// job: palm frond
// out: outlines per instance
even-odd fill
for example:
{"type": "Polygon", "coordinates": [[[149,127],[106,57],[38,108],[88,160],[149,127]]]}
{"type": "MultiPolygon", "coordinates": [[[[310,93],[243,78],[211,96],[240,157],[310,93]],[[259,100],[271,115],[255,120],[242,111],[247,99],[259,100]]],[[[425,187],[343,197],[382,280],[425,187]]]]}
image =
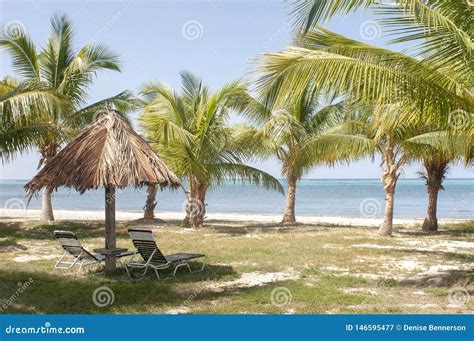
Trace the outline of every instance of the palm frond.
{"type": "Polygon", "coordinates": [[[228,181],[239,182],[246,182],[272,190],[278,191],[279,193],[284,194],[284,190],[282,185],[279,180],[278,180],[271,175],[255,168],[242,164],[236,164],[222,163],[220,164],[212,164],[208,165],[210,174],[212,175],[213,183],[214,185],[221,184],[228,181]]]}
{"type": "Polygon", "coordinates": [[[129,125],[128,114],[137,109],[140,104],[137,98],[130,91],[126,90],[114,96],[101,100],[71,113],[64,117],[64,123],[68,126],[76,128],[81,128],[98,118],[99,114],[105,112],[112,110],[118,113],[129,125]]]}
{"type": "Polygon", "coordinates": [[[39,65],[37,51],[32,39],[23,29],[22,27],[18,27],[18,32],[13,36],[4,33],[0,34],[0,48],[7,51],[7,52],[11,57],[13,69],[19,76],[25,79],[39,79],[39,65]]]}
{"type": "Polygon", "coordinates": [[[53,88],[57,88],[63,80],[66,69],[72,61],[74,57],[74,53],[72,44],[73,34],[72,25],[67,16],[63,14],[64,15],[54,15],[51,19],[51,34],[44,49],[41,54],[41,61],[40,66],[43,79],[53,88]]]}

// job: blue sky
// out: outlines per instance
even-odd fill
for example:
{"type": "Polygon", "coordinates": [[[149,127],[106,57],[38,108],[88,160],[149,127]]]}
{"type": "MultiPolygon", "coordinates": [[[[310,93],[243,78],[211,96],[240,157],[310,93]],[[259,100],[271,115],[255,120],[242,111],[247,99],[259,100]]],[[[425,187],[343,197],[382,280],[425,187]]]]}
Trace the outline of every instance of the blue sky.
{"type": "MultiPolygon", "coordinates": [[[[230,80],[247,75],[252,69],[252,59],[260,53],[276,51],[291,42],[291,29],[288,19],[288,2],[278,0],[240,1],[197,0],[183,1],[146,1],[134,0],[112,1],[44,1],[0,0],[0,21],[3,27],[11,23],[24,26],[39,47],[44,45],[49,33],[49,19],[53,13],[66,13],[73,21],[76,33],[75,40],[78,47],[91,42],[104,43],[118,54],[122,63],[123,72],[101,72],[90,92],[90,102],[116,94],[125,89],[136,90],[147,81],[160,80],[174,87],[179,86],[179,71],[188,70],[201,76],[214,90],[230,80]]],[[[374,18],[369,15],[358,13],[354,15],[334,18],[327,27],[337,32],[359,40],[368,40],[373,44],[384,46],[383,41],[372,29],[377,28],[369,22],[374,18]],[[365,35],[361,33],[361,26],[366,28],[365,35]]],[[[319,167],[307,174],[305,178],[376,178],[380,177],[379,162],[366,159],[347,166],[338,166],[334,168],[319,167]]],[[[15,159],[12,163],[0,165],[0,179],[29,179],[35,174],[39,158],[35,151],[15,159]]],[[[276,159],[255,164],[261,168],[277,176],[281,173],[276,159]]],[[[0,52],[1,65],[0,78],[12,73],[9,58],[4,52],[0,52]]],[[[472,173],[460,166],[451,168],[450,177],[473,177],[472,173]]],[[[405,168],[404,177],[415,177],[420,165],[412,165],[405,168]]]]}

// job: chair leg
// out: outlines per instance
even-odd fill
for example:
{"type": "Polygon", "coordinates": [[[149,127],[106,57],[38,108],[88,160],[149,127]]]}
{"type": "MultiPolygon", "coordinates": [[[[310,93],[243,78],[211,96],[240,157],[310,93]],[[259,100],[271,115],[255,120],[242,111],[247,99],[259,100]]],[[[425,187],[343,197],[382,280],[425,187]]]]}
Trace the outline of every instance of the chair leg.
{"type": "Polygon", "coordinates": [[[58,269],[70,269],[74,267],[79,261],[80,263],[80,257],[81,257],[83,253],[82,252],[76,257],[75,257],[73,261],[69,262],[64,261],[64,259],[68,254],[69,253],[65,252],[55,265],[55,268],[58,269]]]}
{"type": "Polygon", "coordinates": [[[58,268],[59,264],[61,264],[63,259],[66,257],[67,253],[68,252],[65,252],[56,263],[54,267],[57,268],[58,268]]]}
{"type": "Polygon", "coordinates": [[[181,263],[177,264],[175,268],[174,269],[172,277],[175,277],[176,273],[178,269],[179,268],[183,266],[186,266],[190,272],[191,273],[192,273],[191,269],[189,265],[189,263],[185,262],[187,263],[181,263]]]}
{"type": "Polygon", "coordinates": [[[128,267],[126,263],[125,265],[125,269],[129,278],[131,279],[133,278],[131,272],[128,267]]]}
{"type": "Polygon", "coordinates": [[[207,257],[205,257],[203,264],[201,268],[201,269],[193,271],[190,272],[192,273],[200,272],[204,271],[204,269],[207,265],[207,257]]]}
{"type": "Polygon", "coordinates": [[[190,271],[192,273],[202,272],[207,265],[207,256],[206,258],[205,256],[204,261],[201,268],[199,270],[191,271],[191,268],[190,271]]]}

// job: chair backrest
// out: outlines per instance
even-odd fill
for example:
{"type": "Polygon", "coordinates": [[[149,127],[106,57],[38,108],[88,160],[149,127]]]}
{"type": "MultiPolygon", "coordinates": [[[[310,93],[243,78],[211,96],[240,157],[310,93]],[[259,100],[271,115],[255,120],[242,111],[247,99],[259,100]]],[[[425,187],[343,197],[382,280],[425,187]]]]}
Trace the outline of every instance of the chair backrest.
{"type": "Polygon", "coordinates": [[[146,230],[129,229],[128,232],[132,240],[133,244],[145,262],[150,261],[151,264],[163,264],[168,263],[165,257],[159,249],[156,244],[153,235],[152,231],[146,230]]]}
{"type": "Polygon", "coordinates": [[[95,257],[86,250],[84,248],[79,241],[74,233],[69,231],[63,231],[55,230],[54,235],[59,242],[63,249],[67,252],[72,256],[77,257],[81,256],[81,259],[88,258],[96,260],[98,259],[95,257]]]}

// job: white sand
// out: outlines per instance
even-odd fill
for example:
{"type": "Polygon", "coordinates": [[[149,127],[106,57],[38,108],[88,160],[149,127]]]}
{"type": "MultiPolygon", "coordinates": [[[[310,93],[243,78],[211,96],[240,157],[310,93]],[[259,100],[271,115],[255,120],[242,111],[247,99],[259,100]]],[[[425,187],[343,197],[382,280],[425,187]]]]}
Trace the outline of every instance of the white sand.
{"type": "Polygon", "coordinates": [[[221,282],[216,282],[210,283],[206,287],[214,291],[222,291],[228,288],[245,288],[259,286],[274,282],[290,280],[295,280],[299,277],[299,273],[292,268],[288,268],[286,272],[274,272],[264,273],[259,271],[255,272],[243,273],[240,278],[231,281],[221,282]]]}
{"type": "Polygon", "coordinates": [[[20,256],[17,256],[12,260],[18,263],[27,263],[33,261],[48,259],[55,259],[59,257],[56,255],[24,255],[20,256]]]}
{"type": "MultiPolygon", "coordinates": [[[[307,216],[298,216],[298,223],[339,225],[350,226],[378,226],[382,223],[382,219],[376,218],[354,217],[307,216]]],[[[281,214],[275,214],[271,215],[267,214],[229,213],[211,213],[206,215],[208,220],[215,220],[248,222],[271,223],[276,223],[280,222],[282,218],[281,214]]],[[[74,220],[87,221],[104,220],[104,211],[98,211],[54,210],[54,215],[57,220],[74,220]]],[[[36,220],[40,218],[41,210],[0,209],[0,221],[36,220]]],[[[143,213],[116,211],[116,219],[120,221],[126,221],[139,219],[143,217],[143,213]]],[[[184,216],[184,212],[157,212],[156,218],[164,220],[181,220],[184,216]]],[[[422,219],[394,219],[394,224],[410,225],[422,223],[422,219]]],[[[440,219],[440,223],[457,223],[466,222],[466,220],[454,219],[440,219]]]]}

